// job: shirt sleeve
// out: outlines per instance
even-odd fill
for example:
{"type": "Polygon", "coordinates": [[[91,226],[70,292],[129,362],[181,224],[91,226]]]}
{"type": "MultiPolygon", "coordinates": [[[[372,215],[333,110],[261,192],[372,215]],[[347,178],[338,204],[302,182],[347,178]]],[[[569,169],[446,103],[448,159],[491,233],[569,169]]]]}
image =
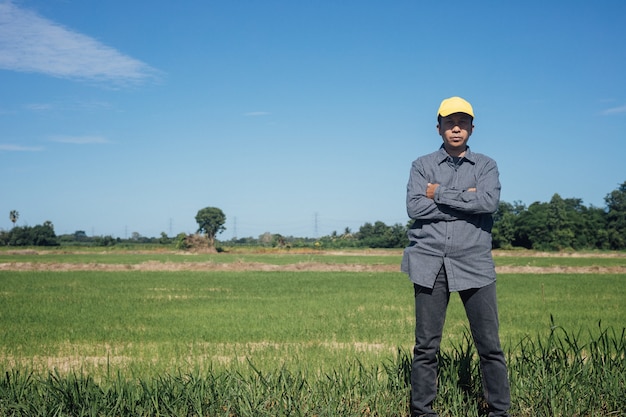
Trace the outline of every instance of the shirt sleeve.
{"type": "Polygon", "coordinates": [[[433,199],[429,199],[426,195],[426,190],[428,183],[422,162],[419,159],[413,162],[407,188],[407,196],[406,200],[407,208],[407,213],[410,218],[416,220],[445,221],[456,220],[458,217],[454,215],[453,210],[447,210],[436,203],[433,199]]]}
{"type": "Polygon", "coordinates": [[[494,160],[487,158],[486,162],[479,164],[478,162],[475,167],[476,173],[476,191],[472,191],[452,189],[442,185],[435,190],[434,202],[468,214],[482,214],[486,213],[491,214],[496,212],[499,204],[501,187],[499,179],[499,173],[497,165],[494,160]]]}

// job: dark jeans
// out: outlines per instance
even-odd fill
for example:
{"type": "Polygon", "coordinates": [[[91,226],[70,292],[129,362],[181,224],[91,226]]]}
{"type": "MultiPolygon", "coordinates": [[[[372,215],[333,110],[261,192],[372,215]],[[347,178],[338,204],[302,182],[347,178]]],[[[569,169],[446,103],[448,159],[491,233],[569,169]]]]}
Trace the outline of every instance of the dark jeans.
{"type": "MultiPolygon", "coordinates": [[[[431,407],[437,393],[437,355],[441,340],[447,308],[450,296],[445,270],[443,266],[438,275],[433,289],[415,285],[415,310],[416,316],[415,343],[411,377],[411,408],[412,416],[437,416],[431,407]]],[[[498,330],[499,326],[496,297],[496,285],[494,283],[484,287],[459,292],[467,315],[474,343],[480,359],[484,394],[489,408],[489,416],[508,416],[507,410],[510,406],[510,394],[507,369],[503,352],[500,345],[498,330]]]]}

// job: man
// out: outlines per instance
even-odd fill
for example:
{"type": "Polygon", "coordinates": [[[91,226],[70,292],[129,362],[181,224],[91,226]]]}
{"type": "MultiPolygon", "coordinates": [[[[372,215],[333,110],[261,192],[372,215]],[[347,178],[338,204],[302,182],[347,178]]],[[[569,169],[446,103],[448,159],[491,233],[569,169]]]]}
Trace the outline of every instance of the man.
{"type": "Polygon", "coordinates": [[[499,173],[495,161],[484,155],[472,152],[467,143],[473,131],[474,112],[471,104],[458,96],[442,100],[438,113],[438,131],[444,142],[438,151],[421,157],[413,162],[407,189],[407,210],[409,217],[415,220],[408,233],[410,244],[404,251],[402,269],[414,284],[416,325],[414,353],[411,376],[411,416],[438,416],[431,406],[437,394],[437,356],[442,336],[446,312],[451,292],[458,292],[465,308],[475,346],[479,355],[484,394],[489,408],[489,416],[507,416],[510,405],[510,394],[507,369],[503,352],[500,345],[495,283],[496,277],[491,251],[492,214],[498,209],[500,193],[499,173]]]}

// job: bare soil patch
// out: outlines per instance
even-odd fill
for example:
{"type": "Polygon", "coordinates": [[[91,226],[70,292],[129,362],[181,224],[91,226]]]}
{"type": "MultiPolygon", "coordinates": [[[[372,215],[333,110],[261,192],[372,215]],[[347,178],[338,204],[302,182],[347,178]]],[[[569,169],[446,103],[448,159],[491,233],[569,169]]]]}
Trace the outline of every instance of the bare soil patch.
{"type": "MultiPolygon", "coordinates": [[[[19,255],[48,254],[56,252],[48,250],[40,252],[33,249],[7,251],[6,253],[16,255],[16,261],[0,263],[0,271],[189,271],[309,271],[332,272],[400,272],[400,264],[350,264],[315,262],[303,262],[281,265],[243,261],[222,263],[213,261],[201,262],[170,262],[148,261],[135,264],[38,262],[19,262],[19,255]]],[[[609,267],[591,266],[576,267],[572,266],[550,266],[546,267],[528,266],[497,266],[497,273],[560,274],[582,273],[587,274],[613,274],[626,273],[626,266],[613,266],[609,267]]],[[[496,258],[500,257],[581,258],[626,258],[626,252],[608,252],[604,253],[588,252],[549,252],[527,251],[509,251],[495,250],[492,255],[496,258]]],[[[323,252],[330,255],[386,256],[401,256],[402,250],[387,250],[366,249],[358,251],[349,250],[345,251],[339,250],[323,252]]],[[[191,256],[207,253],[202,245],[195,245],[193,249],[183,252],[191,256]]],[[[311,250],[290,250],[283,253],[309,253],[311,250]]],[[[129,251],[133,253],[156,253],[153,251],[129,251]]],[[[281,250],[269,250],[258,252],[281,253],[281,250]]],[[[81,253],[61,249],[58,253],[81,253]]],[[[162,254],[168,251],[157,251],[162,254]]],[[[316,251],[311,253],[320,254],[316,251]]]]}
{"type": "MultiPolygon", "coordinates": [[[[400,272],[400,265],[332,264],[316,262],[305,262],[283,265],[277,265],[254,262],[239,262],[227,263],[205,262],[166,262],[148,261],[136,264],[68,263],[9,262],[0,264],[0,270],[7,271],[309,271],[332,272],[400,272]]],[[[582,267],[557,266],[549,267],[521,266],[500,266],[495,269],[499,273],[553,274],[570,274],[575,273],[594,274],[613,274],[626,273],[626,266],[600,267],[596,266],[582,267]]]]}

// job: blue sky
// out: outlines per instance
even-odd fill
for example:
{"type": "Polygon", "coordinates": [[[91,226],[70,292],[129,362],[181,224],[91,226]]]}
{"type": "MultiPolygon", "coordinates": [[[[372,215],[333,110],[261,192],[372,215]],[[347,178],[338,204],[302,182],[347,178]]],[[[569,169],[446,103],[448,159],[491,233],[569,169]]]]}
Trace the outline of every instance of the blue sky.
{"type": "Polygon", "coordinates": [[[626,1],[508,1],[244,1],[0,0],[0,229],[10,230],[9,211],[19,210],[18,225],[35,225],[51,220],[58,235],[83,230],[89,235],[131,236],[134,231],[147,237],[196,231],[196,211],[207,206],[220,207],[227,216],[226,231],[217,238],[257,236],[265,232],[314,237],[350,228],[355,232],[364,222],[406,223],[405,194],[411,161],[437,149],[442,141],[435,130],[437,109],[441,99],[458,94],[472,102],[476,114],[475,129],[469,146],[496,159],[500,168],[503,202],[547,202],[556,192],[564,198],[581,198],[586,206],[604,207],[604,197],[626,180],[626,24],[626,1]]]}

